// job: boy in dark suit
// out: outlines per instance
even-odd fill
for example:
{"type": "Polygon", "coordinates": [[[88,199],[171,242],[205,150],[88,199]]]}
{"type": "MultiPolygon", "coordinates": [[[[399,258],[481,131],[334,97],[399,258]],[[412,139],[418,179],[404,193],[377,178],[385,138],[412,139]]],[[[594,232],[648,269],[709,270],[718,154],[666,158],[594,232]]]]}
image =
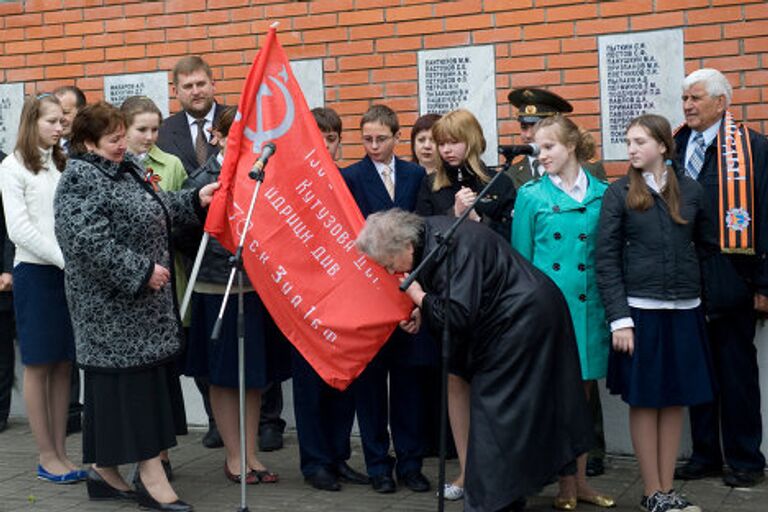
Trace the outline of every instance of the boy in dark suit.
{"type": "MultiPolygon", "coordinates": [[[[394,466],[400,483],[413,491],[424,492],[429,491],[430,483],[421,472],[424,446],[423,393],[422,373],[418,365],[422,360],[431,356],[433,347],[423,347],[409,334],[398,328],[393,335],[352,386],[367,469],[374,490],[381,493],[394,492],[396,487],[391,474],[394,466]],[[397,458],[396,465],[389,455],[389,422],[397,458]],[[388,373],[390,388],[388,394],[387,379],[388,373]]],[[[396,113],[385,105],[373,105],[362,117],[360,125],[366,156],[358,162],[342,170],[342,174],[363,215],[397,207],[409,211],[414,211],[418,192],[426,171],[416,164],[399,159],[393,153],[400,136],[400,127],[396,113]]]]}

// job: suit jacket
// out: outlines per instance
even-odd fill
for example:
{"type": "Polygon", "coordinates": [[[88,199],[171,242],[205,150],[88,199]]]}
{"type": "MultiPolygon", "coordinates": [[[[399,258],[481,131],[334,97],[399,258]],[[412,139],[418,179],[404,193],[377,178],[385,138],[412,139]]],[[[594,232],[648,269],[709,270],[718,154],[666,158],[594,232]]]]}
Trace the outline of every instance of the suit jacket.
{"type": "MultiPolygon", "coordinates": [[[[414,211],[419,190],[426,173],[422,166],[395,157],[395,198],[391,199],[371,159],[366,157],[341,171],[345,181],[364,217],[376,212],[397,207],[409,211],[414,211]]],[[[393,364],[402,366],[435,364],[437,354],[436,347],[429,336],[423,335],[412,336],[397,328],[382,350],[388,360],[393,364]]]]}
{"type": "MultiPolygon", "coordinates": [[[[754,187],[754,203],[753,216],[755,240],[755,255],[717,253],[716,257],[703,262],[703,281],[706,304],[710,315],[751,307],[752,295],[755,291],[768,296],[768,160],[768,140],[761,134],[749,129],[748,134],[752,151],[754,187]]],[[[720,219],[719,202],[719,186],[717,145],[714,140],[706,149],[704,162],[697,180],[704,189],[711,218],[720,219]]],[[[685,157],[691,129],[685,125],[674,135],[680,169],[685,169],[685,157]]],[[[719,220],[711,225],[716,232],[711,235],[719,242],[719,220]]]]}
{"type": "MultiPolygon", "coordinates": [[[[164,120],[159,130],[158,139],[156,145],[162,150],[178,157],[182,162],[188,175],[200,166],[197,161],[195,149],[185,111],[182,110],[164,120]]],[[[214,121],[218,118],[222,110],[225,105],[214,103],[214,121]]],[[[218,147],[208,143],[207,154],[207,158],[218,153],[218,147]]]]}
{"type": "Polygon", "coordinates": [[[426,174],[423,168],[416,164],[395,158],[395,200],[390,199],[382,180],[370,158],[366,157],[341,171],[347,185],[355,199],[364,217],[376,212],[397,207],[409,211],[414,211],[421,183],[426,174]]]}
{"type": "MultiPolygon", "coordinates": [[[[523,185],[533,179],[532,171],[529,160],[525,155],[514,160],[508,169],[507,174],[513,181],[516,189],[519,189],[523,185]]],[[[598,160],[593,162],[586,162],[581,164],[584,169],[597,179],[602,180],[606,180],[606,173],[601,161],[598,160]]]]}

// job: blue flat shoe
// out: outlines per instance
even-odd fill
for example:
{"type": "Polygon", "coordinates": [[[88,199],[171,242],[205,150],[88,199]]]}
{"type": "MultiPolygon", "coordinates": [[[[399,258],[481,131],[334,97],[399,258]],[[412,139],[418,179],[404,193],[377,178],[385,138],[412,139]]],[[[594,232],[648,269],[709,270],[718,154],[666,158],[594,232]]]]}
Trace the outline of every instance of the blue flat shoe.
{"type": "Polygon", "coordinates": [[[38,465],[37,472],[37,478],[55,484],[73,484],[87,479],[87,472],[82,470],[74,470],[64,474],[59,475],[48,472],[42,465],[38,465]]]}

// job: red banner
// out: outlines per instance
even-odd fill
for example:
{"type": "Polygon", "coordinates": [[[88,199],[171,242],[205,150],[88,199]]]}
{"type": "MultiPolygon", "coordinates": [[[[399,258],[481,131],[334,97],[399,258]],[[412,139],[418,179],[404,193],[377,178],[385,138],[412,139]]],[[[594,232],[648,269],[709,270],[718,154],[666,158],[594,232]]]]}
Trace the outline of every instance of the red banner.
{"type": "Polygon", "coordinates": [[[391,334],[400,319],[408,318],[411,302],[397,289],[398,281],[357,251],[353,243],[365,221],[329,153],[277,38],[275,29],[271,29],[249,72],[241,97],[236,118],[230,130],[220,179],[221,185],[209,209],[205,230],[233,252],[244,229],[246,233],[243,256],[246,272],[280,329],[326,382],[335,388],[344,389],[359,375],[391,334]],[[268,141],[278,148],[265,167],[266,174],[250,223],[245,219],[256,182],[247,176],[268,141]]]}

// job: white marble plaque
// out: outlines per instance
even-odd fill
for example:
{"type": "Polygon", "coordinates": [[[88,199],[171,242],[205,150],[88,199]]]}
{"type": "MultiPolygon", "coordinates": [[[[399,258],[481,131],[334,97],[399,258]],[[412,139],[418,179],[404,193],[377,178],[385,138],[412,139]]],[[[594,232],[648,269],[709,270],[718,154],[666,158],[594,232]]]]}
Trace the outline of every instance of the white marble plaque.
{"type": "Polygon", "coordinates": [[[307,60],[299,60],[290,62],[292,72],[298,82],[306,100],[310,110],[319,107],[324,107],[325,103],[324,98],[324,86],[323,63],[322,59],[311,59],[307,60]]]}
{"type": "Polygon", "coordinates": [[[475,115],[480,123],[487,143],[487,148],[482,158],[487,165],[498,165],[498,137],[495,74],[495,58],[493,45],[483,45],[422,51],[418,51],[419,111],[421,115],[429,113],[443,114],[459,108],[467,109],[475,115]]]}
{"type": "Polygon", "coordinates": [[[669,29],[656,31],[631,33],[598,37],[599,55],[600,91],[602,138],[602,152],[604,160],[627,160],[625,138],[626,127],[633,118],[644,113],[653,113],[665,116],[670,122],[673,128],[683,121],[681,94],[681,83],[684,78],[683,29],[669,29]]]}
{"type": "Polygon", "coordinates": [[[118,107],[122,104],[125,99],[132,96],[146,96],[153,100],[165,118],[169,115],[169,95],[168,74],[164,72],[115,75],[104,77],[104,97],[106,101],[118,107]]]}
{"type": "Polygon", "coordinates": [[[8,155],[12,152],[15,146],[19,123],[24,101],[24,83],[14,83],[12,84],[0,84],[0,149],[8,155]]]}

